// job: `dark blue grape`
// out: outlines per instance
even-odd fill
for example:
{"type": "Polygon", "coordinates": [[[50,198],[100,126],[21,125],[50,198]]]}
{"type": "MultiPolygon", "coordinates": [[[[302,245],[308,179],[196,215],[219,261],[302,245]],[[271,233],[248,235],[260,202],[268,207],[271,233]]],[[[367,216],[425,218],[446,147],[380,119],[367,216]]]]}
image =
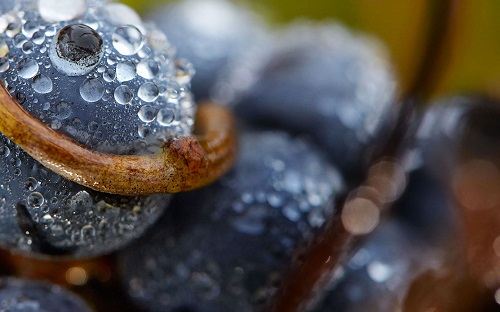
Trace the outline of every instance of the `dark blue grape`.
{"type": "Polygon", "coordinates": [[[298,133],[308,134],[329,153],[334,163],[351,179],[353,173],[360,174],[360,170],[367,159],[369,148],[389,111],[394,95],[395,84],[387,63],[380,55],[378,48],[366,39],[354,36],[341,26],[329,24],[321,25],[298,24],[276,34],[271,42],[261,54],[251,53],[239,61],[233,72],[229,74],[227,83],[236,95],[233,101],[235,110],[242,120],[256,125],[274,128],[278,127],[298,133]]]}
{"type": "Polygon", "coordinates": [[[284,134],[271,132],[242,136],[239,160],[231,172],[213,185],[199,191],[177,195],[168,211],[155,227],[135,244],[119,255],[122,266],[123,281],[131,297],[141,306],[150,311],[244,311],[250,311],[269,296],[296,247],[313,233],[333,211],[333,200],[342,187],[340,175],[312,145],[284,134]]]}

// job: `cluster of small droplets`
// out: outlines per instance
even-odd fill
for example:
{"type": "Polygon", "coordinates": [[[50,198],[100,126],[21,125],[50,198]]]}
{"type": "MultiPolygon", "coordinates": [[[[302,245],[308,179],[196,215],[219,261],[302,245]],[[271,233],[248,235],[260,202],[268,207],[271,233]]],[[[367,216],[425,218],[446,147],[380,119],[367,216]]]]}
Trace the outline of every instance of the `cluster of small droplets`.
{"type": "Polygon", "coordinates": [[[0,20],[0,78],[8,90],[20,104],[34,116],[53,128],[96,150],[124,154],[139,154],[157,151],[165,140],[177,136],[191,135],[195,105],[189,89],[194,70],[186,60],[175,60],[173,50],[163,33],[141,20],[137,14],[125,5],[103,1],[67,0],[25,0],[15,6],[2,9],[0,20]]]}
{"type": "Polygon", "coordinates": [[[219,207],[231,206],[234,215],[230,222],[237,230],[249,234],[261,234],[265,229],[265,220],[269,214],[266,207],[271,207],[289,221],[296,224],[299,230],[307,228],[318,228],[332,212],[332,206],[327,204],[332,199],[332,195],[341,191],[343,183],[339,173],[331,167],[325,165],[325,160],[309,150],[315,150],[307,141],[299,140],[291,141],[286,135],[279,133],[271,135],[263,135],[243,139],[242,150],[259,149],[267,150],[267,155],[262,156],[257,153],[241,153],[239,162],[253,166],[262,166],[266,175],[261,177],[254,171],[243,168],[230,175],[224,177],[220,180],[231,190],[223,201],[230,201],[230,205],[219,205],[219,207]],[[301,166],[295,166],[295,157],[300,160],[301,166]],[[253,176],[249,177],[251,171],[253,176]]]}

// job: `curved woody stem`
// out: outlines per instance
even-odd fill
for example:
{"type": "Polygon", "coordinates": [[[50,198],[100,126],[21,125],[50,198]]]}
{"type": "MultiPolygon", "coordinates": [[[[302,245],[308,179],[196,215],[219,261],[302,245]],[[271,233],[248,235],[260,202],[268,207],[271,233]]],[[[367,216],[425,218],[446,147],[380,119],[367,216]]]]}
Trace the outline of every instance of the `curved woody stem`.
{"type": "Polygon", "coordinates": [[[191,136],[172,139],[166,142],[161,154],[134,156],[136,155],[114,155],[93,151],[60,133],[53,130],[25,111],[10,95],[3,85],[0,89],[0,131],[6,136],[43,165],[67,179],[100,192],[124,195],[140,195],[158,193],[172,193],[191,190],[211,183],[228,170],[235,160],[237,144],[235,122],[230,111],[223,107],[209,102],[198,107],[196,118],[196,131],[201,134],[197,137],[191,136]]]}

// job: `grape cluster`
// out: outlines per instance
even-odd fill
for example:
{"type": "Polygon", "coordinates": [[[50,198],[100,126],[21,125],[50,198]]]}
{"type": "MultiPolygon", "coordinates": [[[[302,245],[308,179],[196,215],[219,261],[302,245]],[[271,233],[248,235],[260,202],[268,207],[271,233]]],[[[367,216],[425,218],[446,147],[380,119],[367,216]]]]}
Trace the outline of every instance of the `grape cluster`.
{"type": "MultiPolygon", "coordinates": [[[[48,260],[77,259],[113,254],[98,264],[107,269],[86,272],[84,262],[71,262],[72,269],[84,275],[76,282],[63,274],[71,286],[88,284],[79,289],[99,312],[109,306],[89,296],[89,287],[100,301],[117,297],[122,311],[220,312],[261,310],[281,290],[291,264],[302,263],[306,250],[333,221],[344,222],[341,208],[366,173],[374,151],[391,128],[396,98],[396,81],[383,47],[375,39],[353,33],[334,22],[297,22],[281,30],[271,30],[250,11],[227,0],[188,0],[165,6],[150,16],[159,26],[146,22],[126,5],[104,0],[0,0],[0,81],[25,110],[51,128],[96,151],[124,155],[158,154],[167,139],[194,134],[195,100],[215,100],[233,109],[240,127],[238,159],[231,171],[208,187],[177,195],[119,196],[97,192],[67,180],[48,170],[0,133],[0,245],[8,250],[48,260]]],[[[500,172],[495,164],[500,154],[497,101],[473,96],[447,98],[437,102],[425,115],[397,183],[402,193],[387,200],[392,210],[373,219],[373,225],[343,255],[343,264],[323,284],[307,308],[311,311],[416,311],[427,303],[442,304],[425,287],[465,289],[474,283],[474,290],[491,300],[491,289],[499,289],[500,248],[495,210],[499,201],[492,190],[500,183],[500,172]],[[466,256],[450,246],[458,245],[462,229],[470,235],[464,246],[466,256]],[[474,231],[479,217],[488,219],[489,233],[474,231]]],[[[0,311],[89,311],[82,301],[58,286],[8,278],[0,280],[0,311]]],[[[375,183],[389,185],[395,181],[369,181],[357,195],[367,203],[377,197],[375,183]]],[[[439,308],[459,311],[450,299],[439,308]]],[[[369,217],[357,213],[361,223],[369,217]]]]}

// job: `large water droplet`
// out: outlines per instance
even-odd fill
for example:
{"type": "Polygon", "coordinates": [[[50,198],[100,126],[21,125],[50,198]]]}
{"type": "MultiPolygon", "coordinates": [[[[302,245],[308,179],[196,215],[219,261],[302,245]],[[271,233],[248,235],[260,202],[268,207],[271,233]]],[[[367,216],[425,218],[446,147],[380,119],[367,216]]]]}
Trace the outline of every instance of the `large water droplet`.
{"type": "Polygon", "coordinates": [[[146,122],[148,123],[153,121],[156,117],[156,109],[149,105],[145,105],[141,107],[138,113],[139,118],[144,122],[146,122]]]}
{"type": "Polygon", "coordinates": [[[175,115],[174,111],[168,108],[162,108],[158,113],[157,118],[157,122],[162,126],[169,126],[175,119],[175,115]]]}
{"type": "Polygon", "coordinates": [[[101,74],[103,75],[103,79],[107,82],[111,82],[115,80],[116,78],[116,71],[112,68],[108,68],[101,74]]]}
{"type": "Polygon", "coordinates": [[[131,89],[127,86],[125,85],[121,85],[115,89],[114,96],[117,103],[122,104],[126,104],[130,103],[133,98],[134,94],[131,89]]]}
{"type": "Polygon", "coordinates": [[[156,100],[158,98],[159,94],[159,90],[155,83],[148,82],[141,85],[138,91],[138,95],[143,101],[148,102],[152,102],[156,100]]]}
{"type": "Polygon", "coordinates": [[[27,202],[29,207],[34,208],[40,208],[43,204],[45,200],[42,194],[38,192],[32,192],[32,193],[28,195],[27,202]]]}
{"type": "Polygon", "coordinates": [[[31,38],[35,32],[39,30],[39,24],[34,21],[28,21],[23,25],[22,29],[22,33],[28,38],[31,38]]]}
{"type": "Polygon", "coordinates": [[[0,146],[0,156],[3,157],[8,157],[10,154],[10,149],[6,146],[0,146]]]}
{"type": "Polygon", "coordinates": [[[33,191],[37,189],[39,185],[39,182],[33,177],[29,177],[26,182],[25,184],[25,188],[30,191],[33,191]]]}
{"type": "Polygon", "coordinates": [[[34,90],[38,93],[45,94],[50,93],[53,89],[53,85],[52,81],[48,76],[41,74],[34,77],[32,82],[32,86],[34,90]]]}
{"type": "Polygon", "coordinates": [[[119,82],[124,82],[129,81],[135,78],[136,76],[136,69],[135,65],[131,62],[126,61],[128,62],[122,62],[116,65],[116,77],[119,82]]]}
{"type": "Polygon", "coordinates": [[[40,31],[42,30],[36,32],[32,35],[32,39],[33,43],[40,45],[45,41],[45,35],[44,31],[40,31]]]}
{"type": "Polygon", "coordinates": [[[32,42],[28,41],[23,44],[22,49],[25,54],[30,54],[34,52],[34,46],[32,42]]]}
{"type": "Polygon", "coordinates": [[[158,75],[159,71],[159,66],[157,62],[153,60],[145,60],[140,62],[137,66],[137,73],[142,77],[146,79],[151,79],[158,75]]]}
{"type": "Polygon", "coordinates": [[[105,88],[103,84],[99,79],[95,78],[90,78],[92,79],[86,79],[82,84],[80,87],[80,94],[83,99],[88,102],[96,102],[100,100],[104,94],[105,90],[105,88]]]}
{"type": "Polygon", "coordinates": [[[127,25],[116,28],[112,36],[112,43],[114,47],[120,54],[125,55],[132,55],[138,52],[142,46],[144,42],[144,37],[140,30],[136,27],[131,25],[127,25]]]}
{"type": "Polygon", "coordinates": [[[85,0],[38,0],[38,8],[39,12],[43,19],[47,21],[52,22],[68,21],[76,19],[83,15],[86,9],[86,5],[85,0]]]}
{"type": "Polygon", "coordinates": [[[49,56],[54,67],[62,74],[70,76],[79,76],[87,74],[95,68],[101,60],[103,53],[103,43],[102,39],[97,32],[88,26],[83,24],[69,25],[61,29],[56,37],[52,42],[49,52],[49,56]]]}
{"type": "Polygon", "coordinates": [[[66,119],[71,115],[72,111],[71,105],[66,102],[62,101],[57,104],[55,108],[56,110],[55,116],[54,117],[60,120],[62,120],[66,119]]]}
{"type": "Polygon", "coordinates": [[[19,61],[17,69],[18,71],[19,76],[26,79],[32,78],[37,74],[39,70],[39,66],[37,62],[34,60],[30,58],[24,58],[20,61],[19,61]]]}

